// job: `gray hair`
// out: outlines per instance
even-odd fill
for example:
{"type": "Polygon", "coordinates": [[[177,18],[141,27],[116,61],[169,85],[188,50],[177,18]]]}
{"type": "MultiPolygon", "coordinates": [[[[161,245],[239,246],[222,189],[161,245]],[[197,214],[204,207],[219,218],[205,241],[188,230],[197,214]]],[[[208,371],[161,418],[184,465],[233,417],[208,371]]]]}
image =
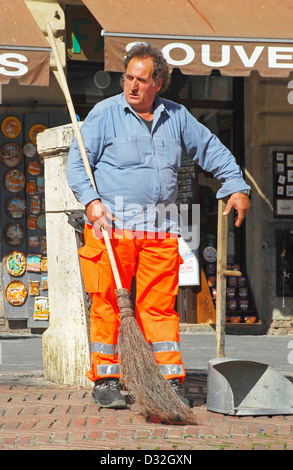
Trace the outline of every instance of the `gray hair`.
{"type": "MultiPolygon", "coordinates": [[[[126,72],[126,70],[131,59],[139,57],[140,58],[145,58],[149,57],[153,59],[154,67],[153,74],[152,78],[156,84],[162,77],[163,81],[162,86],[160,90],[161,93],[167,89],[170,82],[170,75],[168,65],[160,49],[156,47],[149,43],[142,42],[136,44],[130,49],[125,57],[124,62],[124,67],[126,72]]],[[[125,77],[125,72],[121,79],[123,84],[125,77]]]]}

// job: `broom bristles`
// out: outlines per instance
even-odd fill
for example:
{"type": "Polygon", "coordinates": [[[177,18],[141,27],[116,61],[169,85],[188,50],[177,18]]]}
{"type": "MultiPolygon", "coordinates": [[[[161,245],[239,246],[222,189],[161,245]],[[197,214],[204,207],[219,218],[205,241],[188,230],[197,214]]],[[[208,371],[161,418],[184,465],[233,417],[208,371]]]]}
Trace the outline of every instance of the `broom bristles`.
{"type": "Polygon", "coordinates": [[[117,346],[120,363],[120,383],[127,389],[130,396],[137,404],[145,416],[155,416],[166,422],[177,422],[189,424],[197,424],[196,418],[191,409],[183,404],[161,372],[159,367],[154,358],[153,352],[150,345],[146,340],[136,321],[127,289],[117,289],[116,292],[121,319],[121,324],[119,333],[117,346]]]}

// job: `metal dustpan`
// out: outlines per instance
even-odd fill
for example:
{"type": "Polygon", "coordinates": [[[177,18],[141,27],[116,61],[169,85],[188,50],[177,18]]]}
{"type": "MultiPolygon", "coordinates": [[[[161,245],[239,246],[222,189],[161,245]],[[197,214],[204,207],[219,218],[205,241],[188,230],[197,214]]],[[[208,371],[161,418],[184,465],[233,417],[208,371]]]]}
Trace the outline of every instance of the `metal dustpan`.
{"type": "Polygon", "coordinates": [[[209,360],[208,371],[208,376],[207,409],[211,411],[232,415],[282,415],[293,414],[293,385],[288,379],[271,368],[269,365],[251,361],[223,358],[209,360]]]}
{"type": "MultiPolygon", "coordinates": [[[[216,315],[216,357],[208,362],[207,393],[207,402],[206,406],[209,411],[232,415],[282,415],[293,414],[293,384],[285,377],[274,370],[269,365],[251,361],[225,358],[225,334],[226,300],[226,276],[232,273],[226,269],[227,251],[227,217],[222,215],[225,207],[224,200],[218,200],[218,235],[217,258],[217,292],[216,315]]],[[[241,276],[241,272],[233,271],[233,276],[241,276]]]]}

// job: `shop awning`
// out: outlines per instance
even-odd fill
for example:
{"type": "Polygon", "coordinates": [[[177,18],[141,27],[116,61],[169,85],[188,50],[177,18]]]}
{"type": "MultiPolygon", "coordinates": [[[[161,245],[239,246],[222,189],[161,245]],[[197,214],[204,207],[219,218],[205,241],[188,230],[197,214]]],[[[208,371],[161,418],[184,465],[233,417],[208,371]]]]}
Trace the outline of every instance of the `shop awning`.
{"type": "Polygon", "coordinates": [[[11,78],[17,78],[19,83],[23,85],[32,85],[49,86],[50,59],[50,47],[44,35],[40,29],[30,11],[26,5],[24,0],[2,0],[0,6],[0,84],[8,84],[11,78]]]}
{"type": "Polygon", "coordinates": [[[253,69],[266,77],[286,77],[293,69],[293,38],[292,34],[293,14],[293,0],[223,0],[217,1],[201,0],[82,0],[104,30],[105,52],[105,71],[122,71],[125,51],[132,42],[150,41],[161,48],[171,68],[180,68],[184,74],[207,75],[216,68],[224,75],[235,76],[248,76],[253,69]]]}

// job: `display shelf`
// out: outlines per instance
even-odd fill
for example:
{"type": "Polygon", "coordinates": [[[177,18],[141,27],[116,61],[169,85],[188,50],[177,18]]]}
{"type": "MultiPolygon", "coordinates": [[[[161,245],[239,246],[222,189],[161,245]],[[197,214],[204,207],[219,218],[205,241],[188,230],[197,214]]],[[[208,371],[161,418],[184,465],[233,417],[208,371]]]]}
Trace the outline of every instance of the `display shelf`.
{"type": "MultiPolygon", "coordinates": [[[[236,271],[240,271],[243,276],[227,276],[226,295],[226,323],[259,323],[258,315],[248,277],[241,265],[235,264],[233,265],[227,265],[227,270],[236,271]]],[[[215,311],[216,309],[217,293],[216,262],[212,263],[203,263],[203,268],[209,290],[209,295],[212,300],[215,311]]]]}

